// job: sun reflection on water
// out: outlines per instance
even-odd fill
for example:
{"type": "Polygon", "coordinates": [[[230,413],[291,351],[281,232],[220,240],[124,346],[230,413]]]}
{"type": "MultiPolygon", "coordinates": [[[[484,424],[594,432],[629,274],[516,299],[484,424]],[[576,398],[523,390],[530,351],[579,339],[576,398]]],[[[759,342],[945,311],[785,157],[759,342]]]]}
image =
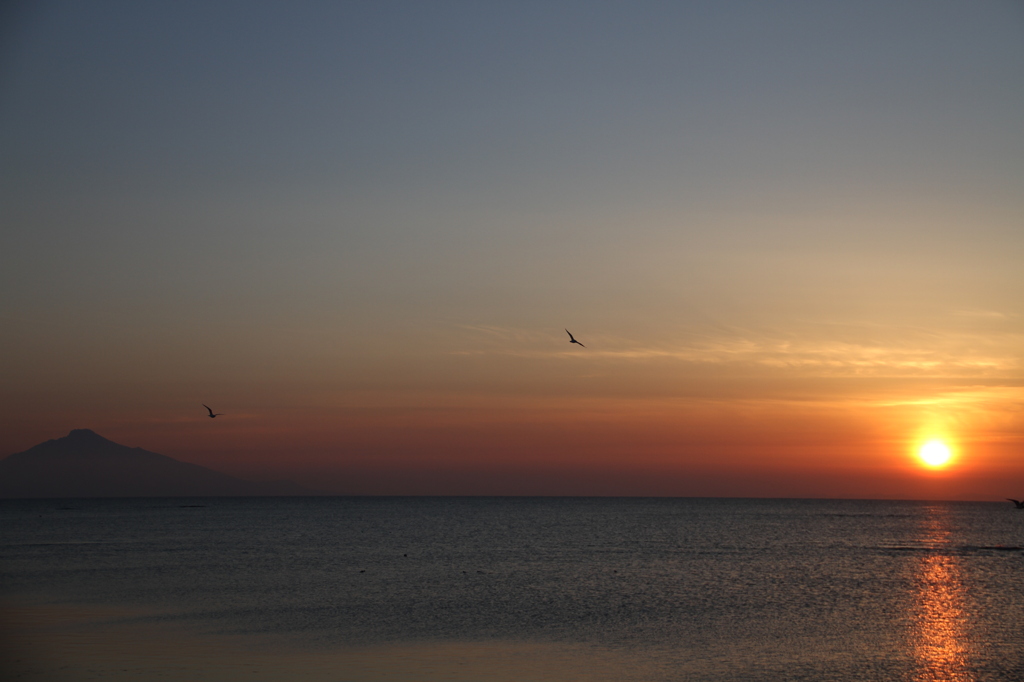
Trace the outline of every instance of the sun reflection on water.
{"type": "Polygon", "coordinates": [[[965,590],[958,557],[943,550],[950,537],[948,512],[940,508],[934,508],[925,523],[923,541],[926,545],[934,547],[935,551],[919,558],[917,565],[917,606],[913,624],[914,653],[918,666],[914,679],[923,682],[964,682],[975,679],[968,671],[969,648],[966,636],[965,590]]]}

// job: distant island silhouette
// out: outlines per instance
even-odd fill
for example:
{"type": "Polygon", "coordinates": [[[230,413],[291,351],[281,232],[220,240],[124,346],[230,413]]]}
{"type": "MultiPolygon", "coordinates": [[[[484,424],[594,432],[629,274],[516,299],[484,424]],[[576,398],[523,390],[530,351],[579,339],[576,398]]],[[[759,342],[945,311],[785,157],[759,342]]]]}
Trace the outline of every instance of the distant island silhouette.
{"type": "Polygon", "coordinates": [[[183,462],[139,448],[131,448],[109,440],[88,429],[75,429],[63,438],[50,440],[0,460],[0,498],[188,497],[317,495],[322,494],[287,481],[260,483],[246,481],[197,465],[183,462]]]}

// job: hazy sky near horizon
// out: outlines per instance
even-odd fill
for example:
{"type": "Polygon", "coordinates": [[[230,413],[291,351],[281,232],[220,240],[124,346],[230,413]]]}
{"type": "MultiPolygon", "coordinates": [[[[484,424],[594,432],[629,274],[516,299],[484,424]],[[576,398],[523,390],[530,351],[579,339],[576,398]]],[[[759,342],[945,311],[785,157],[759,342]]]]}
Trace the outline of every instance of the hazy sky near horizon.
{"type": "Polygon", "coordinates": [[[84,427],[121,442],[248,477],[286,476],[339,493],[634,494],[999,498],[1024,494],[1024,5],[1009,0],[849,2],[96,2],[22,2],[0,13],[0,302],[1,456],[84,427]],[[923,437],[944,437],[955,451],[954,465],[937,474],[917,466],[912,450],[923,437]],[[208,420],[203,401],[226,415],[208,420]],[[569,346],[566,327],[588,347],[569,346]]]}

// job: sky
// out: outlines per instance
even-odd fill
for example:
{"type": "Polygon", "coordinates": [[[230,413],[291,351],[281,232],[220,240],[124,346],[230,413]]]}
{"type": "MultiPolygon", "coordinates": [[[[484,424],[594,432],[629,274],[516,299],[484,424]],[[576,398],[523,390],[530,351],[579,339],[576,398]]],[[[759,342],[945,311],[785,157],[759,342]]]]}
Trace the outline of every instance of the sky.
{"type": "Polygon", "coordinates": [[[336,494],[518,495],[633,495],[997,500],[1024,494],[1024,4],[1009,0],[589,2],[40,1],[7,4],[0,22],[0,457],[85,427],[113,440],[255,480],[285,478],[336,494]],[[924,467],[917,448],[930,438],[945,442],[953,456],[944,468],[924,467]],[[209,420],[203,402],[224,415],[209,420]]]}

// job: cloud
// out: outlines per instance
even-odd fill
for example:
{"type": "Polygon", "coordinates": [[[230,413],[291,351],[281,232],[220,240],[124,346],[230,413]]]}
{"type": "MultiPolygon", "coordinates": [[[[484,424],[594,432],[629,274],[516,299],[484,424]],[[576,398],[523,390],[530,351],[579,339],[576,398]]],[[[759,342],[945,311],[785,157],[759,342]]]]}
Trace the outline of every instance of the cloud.
{"type": "Polygon", "coordinates": [[[973,309],[975,310],[961,310],[953,311],[953,315],[961,317],[986,319],[993,320],[1009,320],[1018,317],[1016,314],[1007,313],[991,310],[973,309]]]}
{"type": "Polygon", "coordinates": [[[679,342],[656,345],[639,344],[632,340],[598,335],[585,340],[587,349],[555,345],[551,334],[519,329],[471,325],[459,326],[478,335],[473,348],[453,351],[455,355],[498,355],[537,359],[565,357],[590,361],[635,361],[666,360],[699,365],[729,365],[751,369],[792,370],[804,376],[854,377],[1010,378],[1024,375],[1024,333],[987,334],[918,328],[885,327],[878,325],[813,325],[804,333],[725,328],[709,332],[688,332],[679,342]]]}

